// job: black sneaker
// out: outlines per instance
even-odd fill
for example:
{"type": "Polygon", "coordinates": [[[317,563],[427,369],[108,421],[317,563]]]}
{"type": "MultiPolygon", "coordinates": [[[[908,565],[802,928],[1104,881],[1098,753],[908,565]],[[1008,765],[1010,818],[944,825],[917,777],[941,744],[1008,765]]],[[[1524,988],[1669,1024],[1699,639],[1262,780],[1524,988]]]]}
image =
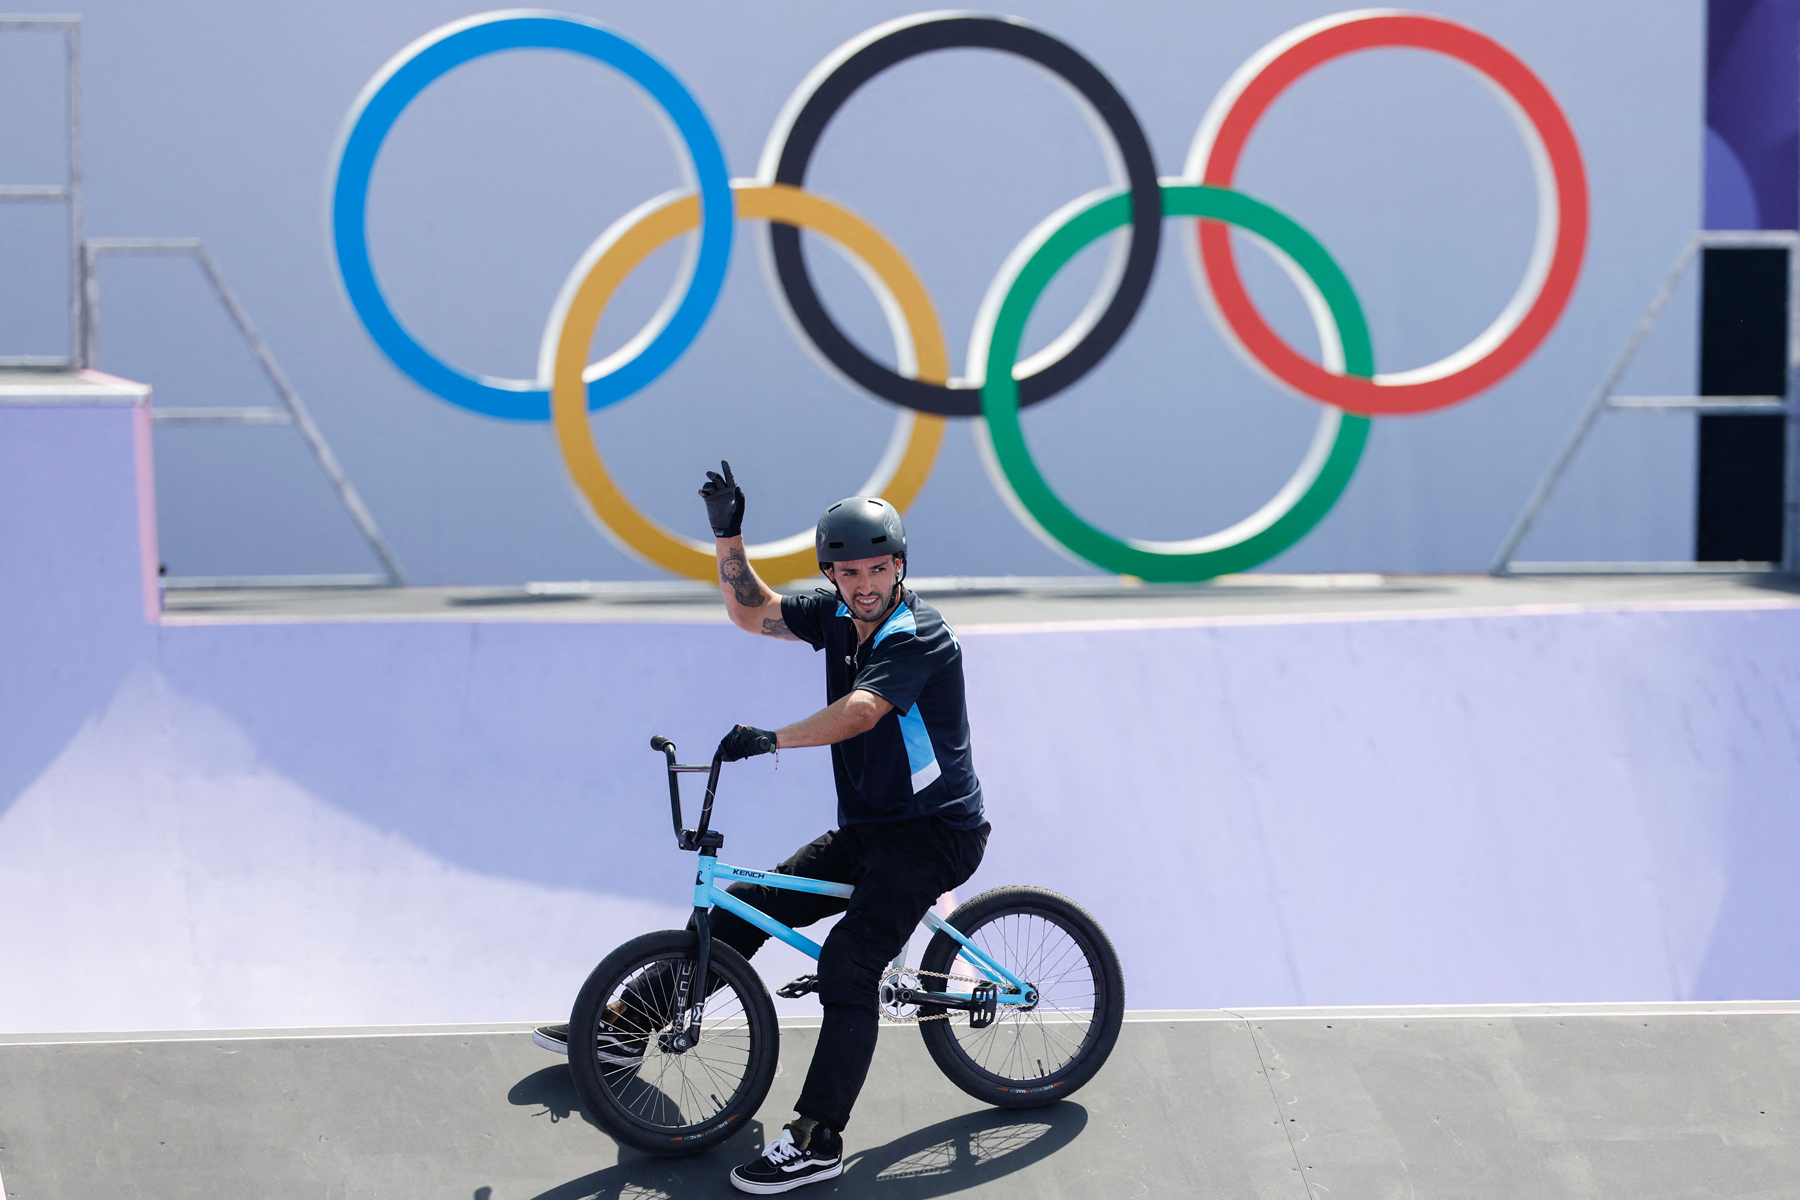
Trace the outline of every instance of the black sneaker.
{"type": "MultiPolygon", "coordinates": [[[[610,1065],[636,1067],[643,1061],[647,1039],[645,1035],[617,1033],[603,1026],[597,1036],[596,1055],[599,1061],[610,1065]]],[[[568,1052],[569,1025],[564,1023],[538,1027],[533,1034],[533,1042],[543,1048],[566,1056],[568,1052]]]]}
{"type": "Polygon", "coordinates": [[[806,1145],[798,1144],[790,1124],[757,1158],[731,1172],[730,1181],[737,1190],[754,1194],[773,1194],[785,1192],[808,1184],[838,1177],[843,1169],[841,1135],[823,1125],[815,1126],[806,1145]]]}

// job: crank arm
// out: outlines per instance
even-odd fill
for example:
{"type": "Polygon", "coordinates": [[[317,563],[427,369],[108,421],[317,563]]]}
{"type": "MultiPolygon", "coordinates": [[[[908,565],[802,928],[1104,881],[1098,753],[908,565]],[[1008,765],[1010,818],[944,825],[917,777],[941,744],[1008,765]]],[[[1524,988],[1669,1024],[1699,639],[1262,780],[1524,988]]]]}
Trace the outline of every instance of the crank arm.
{"type": "Polygon", "coordinates": [[[973,996],[918,990],[900,989],[895,992],[895,1002],[902,1004],[930,1005],[948,1009],[964,1011],[974,1011],[982,1006],[973,996]]]}
{"type": "Polygon", "coordinates": [[[895,997],[900,1003],[925,1005],[970,1012],[970,1026],[976,1028],[982,1028],[992,1024],[997,1012],[997,986],[991,983],[976,984],[971,995],[956,995],[947,993],[908,989],[898,989],[895,997]]]}

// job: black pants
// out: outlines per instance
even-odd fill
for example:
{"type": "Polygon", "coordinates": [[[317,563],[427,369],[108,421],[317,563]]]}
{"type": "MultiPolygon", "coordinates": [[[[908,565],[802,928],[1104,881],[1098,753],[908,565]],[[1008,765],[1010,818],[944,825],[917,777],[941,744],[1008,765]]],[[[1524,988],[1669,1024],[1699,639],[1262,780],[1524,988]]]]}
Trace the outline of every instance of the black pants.
{"type": "MultiPolygon", "coordinates": [[[[966,831],[955,830],[934,817],[890,823],[855,825],[827,833],[806,845],[776,868],[779,873],[855,885],[849,900],[745,884],[732,884],[727,891],[788,926],[803,927],[840,912],[847,913],[825,939],[817,973],[824,1020],[796,1112],[842,1131],[872,1062],[879,1023],[877,989],[881,975],[939,896],[970,879],[983,857],[990,826],[966,831]]],[[[725,910],[714,908],[713,936],[750,958],[770,936],[725,910]]]]}

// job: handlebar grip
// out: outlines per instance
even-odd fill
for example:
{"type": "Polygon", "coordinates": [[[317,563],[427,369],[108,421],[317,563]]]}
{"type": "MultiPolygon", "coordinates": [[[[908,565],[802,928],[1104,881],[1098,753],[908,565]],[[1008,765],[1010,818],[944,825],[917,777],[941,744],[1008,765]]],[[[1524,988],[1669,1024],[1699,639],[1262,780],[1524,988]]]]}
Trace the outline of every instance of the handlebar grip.
{"type": "Polygon", "coordinates": [[[674,743],[669,739],[661,735],[653,735],[650,745],[653,750],[659,752],[665,752],[673,747],[674,743]]]}

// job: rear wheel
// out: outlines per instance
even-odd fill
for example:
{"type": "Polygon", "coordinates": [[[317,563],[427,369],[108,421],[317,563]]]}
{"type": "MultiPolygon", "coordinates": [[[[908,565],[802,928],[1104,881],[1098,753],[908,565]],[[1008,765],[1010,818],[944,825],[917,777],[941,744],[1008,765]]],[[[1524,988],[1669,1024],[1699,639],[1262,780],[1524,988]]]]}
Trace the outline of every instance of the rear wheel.
{"type": "MultiPolygon", "coordinates": [[[[1003,1108],[1034,1108],[1068,1096],[1091,1079],[1108,1058],[1119,1035],[1124,1009],[1124,985],[1116,952],[1102,928],[1081,906],[1057,893],[1034,887],[1006,887],[984,893],[959,907],[948,920],[978,948],[1035,988],[1039,998],[1030,1006],[999,1004],[993,1024],[976,1029],[960,1011],[922,1022],[920,1028],[931,1057],[950,1080],[974,1097],[1003,1108]]],[[[986,978],[953,938],[941,932],[934,936],[921,960],[924,971],[963,977],[947,980],[924,975],[924,987],[966,994],[971,980],[986,978]]]]}
{"type": "Polygon", "coordinates": [[[713,941],[700,1041],[684,1051],[674,1041],[688,1027],[689,1015],[675,1010],[676,989],[684,975],[691,978],[697,941],[695,932],[670,930],[643,935],[619,947],[594,969],[578,995],[570,1020],[568,1064],[587,1113],[621,1142],[654,1155],[688,1155],[706,1150],[741,1131],[766,1097],[777,1067],[779,1029],[772,1001],[760,977],[739,953],[717,941],[713,941]]]}

